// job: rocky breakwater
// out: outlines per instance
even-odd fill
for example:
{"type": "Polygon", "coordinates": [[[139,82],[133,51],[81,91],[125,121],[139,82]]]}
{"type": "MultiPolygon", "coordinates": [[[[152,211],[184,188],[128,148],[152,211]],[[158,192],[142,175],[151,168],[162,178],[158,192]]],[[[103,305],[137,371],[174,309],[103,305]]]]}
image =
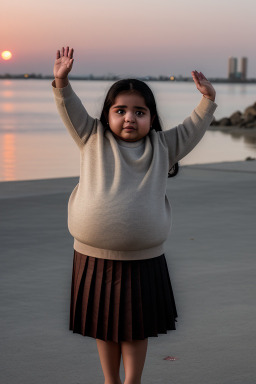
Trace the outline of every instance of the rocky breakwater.
{"type": "Polygon", "coordinates": [[[211,125],[213,126],[220,127],[237,127],[241,128],[250,129],[256,128],[256,101],[254,104],[246,108],[244,112],[243,113],[239,111],[234,112],[230,117],[224,117],[219,120],[214,119],[211,125]]]}

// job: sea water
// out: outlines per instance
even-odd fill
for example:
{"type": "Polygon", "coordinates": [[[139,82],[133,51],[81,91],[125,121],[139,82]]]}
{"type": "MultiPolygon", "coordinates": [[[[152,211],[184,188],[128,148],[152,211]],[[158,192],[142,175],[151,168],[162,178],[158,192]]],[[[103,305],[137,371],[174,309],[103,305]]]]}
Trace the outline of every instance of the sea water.
{"type": "MultiPolygon", "coordinates": [[[[51,88],[51,80],[0,80],[0,181],[37,179],[75,176],[79,176],[79,150],[71,137],[67,132],[57,112],[51,88]]],[[[208,131],[195,149],[181,161],[182,165],[227,161],[244,160],[247,156],[256,157],[256,140],[252,136],[232,135],[217,131],[208,131]]],[[[201,96],[195,87],[193,83],[181,82],[148,82],[156,97],[159,112],[164,130],[168,129],[182,122],[191,112],[200,100],[201,96]]],[[[246,107],[256,102],[256,85],[252,84],[241,85],[235,84],[215,84],[217,95],[216,101],[218,108],[215,113],[216,119],[229,115],[237,110],[243,111],[246,107]]],[[[72,85],[85,106],[89,114],[95,117],[99,117],[105,95],[112,82],[104,81],[73,81],[72,85]]]]}

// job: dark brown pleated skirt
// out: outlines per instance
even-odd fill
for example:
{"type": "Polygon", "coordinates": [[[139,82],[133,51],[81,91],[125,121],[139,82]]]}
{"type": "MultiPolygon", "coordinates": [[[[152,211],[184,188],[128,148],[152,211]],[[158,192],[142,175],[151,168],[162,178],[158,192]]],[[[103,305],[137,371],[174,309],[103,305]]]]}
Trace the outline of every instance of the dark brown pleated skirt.
{"type": "Polygon", "coordinates": [[[118,342],[123,341],[142,340],[149,337],[157,336],[162,333],[167,333],[167,330],[174,330],[177,313],[166,260],[164,255],[152,259],[127,261],[109,260],[91,257],[74,251],[74,256],[72,280],[70,314],[70,330],[76,333],[106,341],[118,342]]]}

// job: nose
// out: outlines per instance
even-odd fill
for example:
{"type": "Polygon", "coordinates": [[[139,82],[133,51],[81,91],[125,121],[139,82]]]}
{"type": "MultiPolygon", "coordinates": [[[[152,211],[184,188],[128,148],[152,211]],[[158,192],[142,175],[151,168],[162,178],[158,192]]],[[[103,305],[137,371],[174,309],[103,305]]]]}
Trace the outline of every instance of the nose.
{"type": "Polygon", "coordinates": [[[125,115],[125,121],[128,122],[133,122],[135,121],[135,117],[133,112],[131,111],[127,111],[125,115]]]}

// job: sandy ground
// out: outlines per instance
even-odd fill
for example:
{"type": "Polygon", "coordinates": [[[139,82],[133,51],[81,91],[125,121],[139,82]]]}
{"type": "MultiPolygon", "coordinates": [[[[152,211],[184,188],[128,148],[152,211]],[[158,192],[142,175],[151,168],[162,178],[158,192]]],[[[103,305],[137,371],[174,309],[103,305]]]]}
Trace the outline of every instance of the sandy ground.
{"type": "MultiPolygon", "coordinates": [[[[256,344],[256,309],[255,302],[256,292],[255,277],[256,259],[255,255],[256,243],[255,229],[256,219],[256,161],[210,164],[183,167],[177,177],[168,180],[168,195],[173,208],[173,228],[166,245],[166,255],[176,300],[179,317],[176,331],[150,339],[142,383],[209,384],[256,384],[255,348],[256,344]],[[175,357],[174,361],[163,360],[167,356],[175,357]]],[[[0,298],[1,357],[0,384],[61,384],[104,383],[97,352],[95,340],[71,333],[68,328],[69,300],[73,252],[72,248],[73,240],[66,229],[68,197],[79,179],[68,178],[32,181],[0,183],[0,230],[1,261],[0,298]]],[[[122,380],[125,374],[121,366],[122,380]]]]}

